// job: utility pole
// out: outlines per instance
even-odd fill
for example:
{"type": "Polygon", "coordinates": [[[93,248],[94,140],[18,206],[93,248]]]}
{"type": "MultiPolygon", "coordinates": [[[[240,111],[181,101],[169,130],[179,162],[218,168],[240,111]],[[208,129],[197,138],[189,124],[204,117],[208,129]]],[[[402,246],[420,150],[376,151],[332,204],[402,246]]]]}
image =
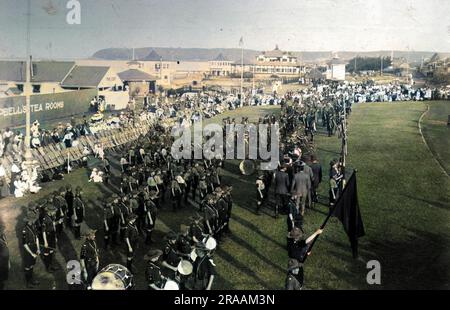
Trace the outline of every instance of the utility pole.
{"type": "Polygon", "coordinates": [[[381,54],[380,59],[380,76],[384,75],[383,74],[383,57],[381,54]]]}

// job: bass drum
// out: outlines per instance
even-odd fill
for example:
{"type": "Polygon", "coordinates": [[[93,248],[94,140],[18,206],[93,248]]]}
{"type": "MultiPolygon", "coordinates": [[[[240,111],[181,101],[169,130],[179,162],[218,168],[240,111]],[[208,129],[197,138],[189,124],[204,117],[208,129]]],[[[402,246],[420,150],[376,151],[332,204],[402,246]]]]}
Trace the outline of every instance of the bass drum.
{"type": "Polygon", "coordinates": [[[93,290],[127,290],[131,289],[134,285],[133,276],[129,270],[125,267],[119,264],[110,264],[101,270],[94,278],[91,286],[93,290]]]}

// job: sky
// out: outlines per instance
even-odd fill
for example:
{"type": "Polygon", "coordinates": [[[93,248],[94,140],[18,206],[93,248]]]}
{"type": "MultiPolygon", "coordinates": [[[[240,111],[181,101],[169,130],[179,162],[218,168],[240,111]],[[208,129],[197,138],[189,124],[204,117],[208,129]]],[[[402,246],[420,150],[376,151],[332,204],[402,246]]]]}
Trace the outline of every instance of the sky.
{"type": "MultiPolygon", "coordinates": [[[[31,0],[31,54],[38,58],[87,58],[101,48],[116,47],[190,47],[213,48],[237,48],[241,35],[246,49],[271,50],[277,43],[282,50],[297,51],[371,51],[388,50],[450,52],[450,0],[444,0],[78,0],[81,5],[81,25],[69,25],[66,21],[68,0],[31,0]]],[[[26,56],[26,22],[27,0],[0,0],[0,58],[17,58],[26,56]]]]}

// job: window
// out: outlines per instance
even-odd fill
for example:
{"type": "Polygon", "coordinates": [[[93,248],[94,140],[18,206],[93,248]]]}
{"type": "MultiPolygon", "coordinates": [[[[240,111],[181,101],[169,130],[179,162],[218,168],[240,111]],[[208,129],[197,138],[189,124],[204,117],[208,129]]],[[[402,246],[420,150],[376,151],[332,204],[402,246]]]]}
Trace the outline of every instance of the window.
{"type": "Polygon", "coordinates": [[[41,85],[37,84],[33,84],[35,85],[32,85],[33,93],[40,93],[41,85]]]}
{"type": "Polygon", "coordinates": [[[17,84],[16,87],[17,85],[17,89],[21,92],[23,92],[23,84],[17,84]]]}

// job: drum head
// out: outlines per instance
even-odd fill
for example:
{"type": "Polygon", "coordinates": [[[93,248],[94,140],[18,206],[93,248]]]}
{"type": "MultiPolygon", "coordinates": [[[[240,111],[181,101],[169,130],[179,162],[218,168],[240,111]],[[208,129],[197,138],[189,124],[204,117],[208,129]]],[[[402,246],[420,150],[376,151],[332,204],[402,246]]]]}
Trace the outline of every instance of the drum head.
{"type": "Polygon", "coordinates": [[[188,276],[192,273],[193,269],[193,267],[191,263],[189,261],[185,260],[181,260],[178,265],[177,270],[178,268],[178,271],[181,275],[188,276]]]}
{"type": "Polygon", "coordinates": [[[114,273],[110,272],[100,272],[94,279],[92,283],[92,289],[95,290],[125,290],[124,284],[122,280],[116,277],[114,273]]]}
{"type": "Polygon", "coordinates": [[[164,286],[164,289],[162,290],[179,290],[179,286],[178,285],[175,281],[169,280],[167,280],[164,286]]]}
{"type": "Polygon", "coordinates": [[[94,279],[91,286],[95,290],[125,290],[129,289],[133,287],[133,276],[127,268],[119,264],[110,264],[101,270],[94,279]]]}

